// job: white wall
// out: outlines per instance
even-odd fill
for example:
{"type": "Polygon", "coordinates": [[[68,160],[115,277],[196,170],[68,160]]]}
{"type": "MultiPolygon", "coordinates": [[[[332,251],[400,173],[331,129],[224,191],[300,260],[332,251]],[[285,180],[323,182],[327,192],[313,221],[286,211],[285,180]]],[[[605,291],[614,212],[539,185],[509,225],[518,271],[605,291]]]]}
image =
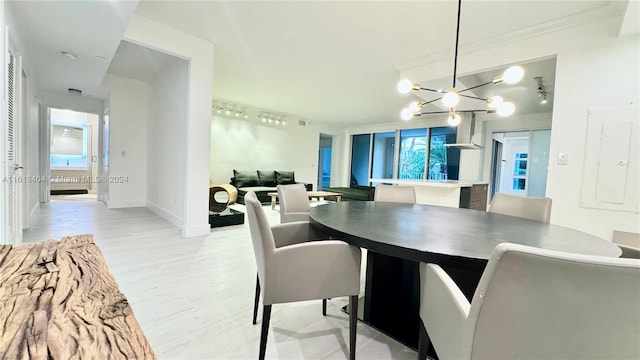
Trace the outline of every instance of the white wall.
{"type": "Polygon", "coordinates": [[[107,74],[103,82],[104,86],[110,90],[109,164],[108,189],[109,196],[107,202],[108,208],[138,207],[146,205],[147,182],[147,136],[149,99],[149,88],[148,83],[111,74],[107,74]]]}
{"type": "Polygon", "coordinates": [[[622,106],[640,102],[640,66],[640,41],[638,35],[618,39],[612,38],[607,41],[595,42],[591,47],[569,48],[559,54],[557,63],[556,94],[554,105],[554,117],[551,138],[549,175],[547,193],[553,200],[552,221],[598,235],[610,239],[613,230],[619,230],[640,233],[640,215],[636,213],[580,208],[580,201],[585,151],[587,118],[587,109],[597,107],[622,106]],[[557,153],[568,153],[569,159],[568,165],[557,165],[557,153]]]}
{"type": "MultiPolygon", "coordinates": [[[[491,47],[462,56],[459,60],[459,74],[471,73],[501,65],[515,63],[557,55],[555,92],[548,178],[547,183],[547,195],[553,199],[551,222],[577,229],[609,239],[614,229],[640,233],[640,216],[636,213],[580,208],[580,188],[583,171],[587,112],[590,107],[622,106],[640,102],[640,68],[640,42],[638,34],[617,38],[619,19],[611,18],[595,24],[567,28],[533,37],[524,36],[520,39],[491,47]],[[559,152],[569,153],[569,165],[558,165],[555,160],[559,152]]],[[[414,68],[403,73],[402,77],[417,79],[431,79],[449,75],[450,60],[414,68]]]]}
{"type": "Polygon", "coordinates": [[[148,176],[150,180],[147,196],[149,206],[162,214],[176,225],[181,226],[184,220],[185,212],[183,205],[185,201],[185,192],[180,190],[185,188],[186,157],[187,139],[187,111],[188,103],[185,95],[188,90],[188,69],[186,61],[182,60],[164,67],[154,82],[150,84],[150,98],[149,107],[150,125],[148,130],[149,146],[148,176]]]}
{"type": "MultiPolygon", "coordinates": [[[[183,214],[181,219],[172,218],[160,208],[154,208],[152,203],[147,205],[180,227],[184,236],[206,235],[210,233],[208,221],[208,194],[210,155],[210,129],[211,121],[214,55],[212,43],[181,32],[135,14],[128,25],[125,35],[125,40],[180,57],[188,61],[188,71],[186,77],[187,89],[181,96],[186,97],[186,113],[184,113],[185,135],[183,147],[179,148],[171,143],[166,143],[184,163],[183,168],[166,168],[162,171],[171,171],[170,175],[174,180],[160,181],[154,173],[149,173],[149,189],[166,194],[176,193],[176,201],[180,201],[175,208],[167,209],[178,214],[183,214]],[[173,184],[180,186],[176,189],[173,184]]],[[[157,125],[154,118],[150,118],[150,128],[157,125]]],[[[177,121],[165,117],[165,121],[177,121]]],[[[165,129],[171,124],[164,124],[165,129]]],[[[150,153],[150,161],[154,155],[150,153]]]]}
{"type": "Polygon", "coordinates": [[[42,104],[47,107],[51,107],[61,109],[68,109],[80,112],[84,112],[98,114],[102,114],[104,107],[104,101],[97,99],[93,99],[81,96],[45,91],[40,91],[39,93],[42,104]]]}
{"type": "Polygon", "coordinates": [[[272,170],[295,171],[295,181],[313,184],[315,190],[317,183],[320,133],[334,136],[333,140],[332,161],[332,186],[342,185],[340,180],[345,177],[341,164],[342,160],[340,154],[346,152],[344,144],[345,129],[317,123],[308,124],[304,126],[299,125],[297,120],[289,120],[285,126],[264,124],[253,116],[254,112],[250,112],[249,119],[230,118],[214,114],[211,121],[211,155],[210,178],[215,183],[228,183],[233,175],[233,170],[272,170]]]}

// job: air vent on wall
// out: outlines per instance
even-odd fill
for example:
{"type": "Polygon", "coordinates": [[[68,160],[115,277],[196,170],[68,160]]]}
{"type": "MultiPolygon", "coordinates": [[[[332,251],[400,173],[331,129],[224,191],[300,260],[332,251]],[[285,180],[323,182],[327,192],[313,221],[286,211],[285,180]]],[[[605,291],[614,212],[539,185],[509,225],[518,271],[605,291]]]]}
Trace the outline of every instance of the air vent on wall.
{"type": "Polygon", "coordinates": [[[306,122],[303,120],[299,120],[298,124],[301,126],[306,126],[306,122]]]}

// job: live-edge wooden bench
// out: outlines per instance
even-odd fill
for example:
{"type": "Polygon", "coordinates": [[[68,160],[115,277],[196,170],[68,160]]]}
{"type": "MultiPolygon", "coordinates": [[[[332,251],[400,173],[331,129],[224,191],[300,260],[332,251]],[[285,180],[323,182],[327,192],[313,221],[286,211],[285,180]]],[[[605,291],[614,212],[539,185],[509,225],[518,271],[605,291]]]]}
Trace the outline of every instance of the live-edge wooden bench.
{"type": "Polygon", "coordinates": [[[121,293],[115,280],[109,271],[101,252],[93,241],[92,235],[77,235],[63,238],[59,241],[50,241],[18,246],[0,245],[0,359],[155,359],[155,355],[141,329],[125,296],[121,293]]]}

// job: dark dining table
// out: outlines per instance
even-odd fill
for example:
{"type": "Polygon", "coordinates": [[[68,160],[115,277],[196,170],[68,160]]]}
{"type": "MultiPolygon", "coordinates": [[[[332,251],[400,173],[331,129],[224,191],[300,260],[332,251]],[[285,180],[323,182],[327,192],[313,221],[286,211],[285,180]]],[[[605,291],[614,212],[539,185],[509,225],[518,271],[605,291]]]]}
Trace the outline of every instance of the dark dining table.
{"type": "Polygon", "coordinates": [[[323,205],[311,208],[310,217],[312,225],[334,238],[367,249],[367,263],[363,321],[412,348],[417,349],[419,323],[419,298],[420,284],[418,264],[422,262],[439,264],[449,274],[470,301],[493,249],[500,243],[508,242],[548,249],[591,255],[618,257],[621,253],[620,249],[609,241],[587,233],[561,226],[510,216],[475,210],[427,205],[361,201],[351,201],[323,205]]]}

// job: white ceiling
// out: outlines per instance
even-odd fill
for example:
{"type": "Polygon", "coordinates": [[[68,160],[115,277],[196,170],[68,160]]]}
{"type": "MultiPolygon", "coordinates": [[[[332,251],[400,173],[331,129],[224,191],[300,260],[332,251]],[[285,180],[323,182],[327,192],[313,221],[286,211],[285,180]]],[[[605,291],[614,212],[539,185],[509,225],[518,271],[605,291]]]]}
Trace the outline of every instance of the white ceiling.
{"type": "Polygon", "coordinates": [[[81,89],[85,95],[96,95],[105,74],[137,4],[135,1],[7,1],[7,11],[11,13],[17,23],[9,25],[18,29],[10,32],[19,36],[12,42],[23,45],[17,51],[25,56],[30,75],[36,79],[40,90],[56,92],[67,92],[68,88],[81,89]],[[62,55],[62,50],[76,54],[76,59],[72,60],[62,55]]]}
{"type": "MultiPolygon", "coordinates": [[[[398,121],[399,110],[406,105],[408,99],[395,91],[400,69],[413,61],[436,54],[453,57],[457,1],[142,1],[135,7],[135,1],[80,1],[66,2],[10,1],[8,8],[20,22],[17,26],[23,33],[42,88],[51,91],[65,91],[69,87],[81,88],[85,94],[99,96],[99,84],[112,59],[110,71],[121,75],[137,73],[140,80],[153,76],[153,66],[136,65],[126,59],[142,58],[135,44],[119,43],[134,7],[135,13],[212,42],[215,46],[213,96],[241,104],[295,116],[311,121],[344,125],[398,121]],[[72,63],[58,53],[63,50],[77,52],[79,59],[72,63]],[[106,62],[96,61],[97,54],[106,57],[106,62]]],[[[462,10],[460,42],[463,46],[565,18],[591,13],[590,19],[600,19],[618,15],[622,24],[626,1],[495,1],[464,0],[462,10]]],[[[533,83],[532,76],[538,70],[549,90],[553,91],[553,62],[534,65],[523,82],[527,87],[533,83]]],[[[526,89],[520,85],[510,90],[502,87],[498,90],[505,98],[533,92],[536,105],[535,89],[526,89]]],[[[471,85],[486,77],[491,78],[495,73],[460,80],[471,85]]],[[[152,51],[151,55],[160,65],[164,55],[152,51]]],[[[527,111],[523,101],[518,111],[527,111]]],[[[432,79],[414,79],[426,82],[432,79]]]]}

